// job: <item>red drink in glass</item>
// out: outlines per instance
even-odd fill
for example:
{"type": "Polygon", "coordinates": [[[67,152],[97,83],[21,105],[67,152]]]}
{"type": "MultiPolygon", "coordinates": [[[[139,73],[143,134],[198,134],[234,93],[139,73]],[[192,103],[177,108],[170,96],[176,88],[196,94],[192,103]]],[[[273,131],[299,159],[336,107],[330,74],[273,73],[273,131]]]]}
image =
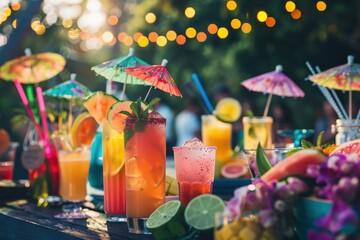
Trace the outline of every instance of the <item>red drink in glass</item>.
{"type": "Polygon", "coordinates": [[[176,175],[179,186],[179,196],[180,200],[185,206],[194,198],[202,194],[210,194],[212,191],[212,185],[214,180],[215,162],[216,147],[210,146],[206,146],[198,139],[192,139],[180,147],[173,147],[176,175]]]}

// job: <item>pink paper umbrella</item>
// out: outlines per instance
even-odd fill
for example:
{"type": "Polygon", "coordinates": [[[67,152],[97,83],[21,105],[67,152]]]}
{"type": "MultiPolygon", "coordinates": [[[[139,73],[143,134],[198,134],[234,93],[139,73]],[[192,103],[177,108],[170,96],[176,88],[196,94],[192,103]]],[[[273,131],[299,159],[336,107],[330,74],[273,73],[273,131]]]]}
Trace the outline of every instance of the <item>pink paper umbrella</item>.
{"type": "Polygon", "coordinates": [[[265,108],[263,116],[267,116],[272,96],[272,95],[276,95],[284,97],[303,97],[304,93],[293,81],[282,72],[283,69],[281,65],[277,65],[275,71],[270,72],[245,80],[241,84],[245,87],[251,91],[261,92],[265,94],[269,94],[265,108]]]}
{"type": "Polygon", "coordinates": [[[163,91],[167,92],[171,95],[182,96],[179,90],[170,74],[165,67],[168,61],[164,58],[161,65],[143,66],[125,68],[125,71],[129,74],[147,82],[151,84],[151,86],[144,100],[146,100],[152,88],[153,87],[158,88],[163,91]]]}

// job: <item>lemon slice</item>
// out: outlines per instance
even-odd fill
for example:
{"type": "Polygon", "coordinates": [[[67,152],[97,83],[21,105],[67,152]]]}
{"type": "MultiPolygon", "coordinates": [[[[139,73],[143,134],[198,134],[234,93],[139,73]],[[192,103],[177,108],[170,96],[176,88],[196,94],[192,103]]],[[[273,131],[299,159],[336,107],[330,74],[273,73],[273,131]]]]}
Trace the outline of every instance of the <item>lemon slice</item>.
{"type": "Polygon", "coordinates": [[[228,97],[229,98],[224,98],[219,101],[216,106],[213,114],[221,121],[229,123],[233,123],[237,121],[240,117],[242,110],[241,104],[240,103],[237,99],[228,97]]]}
{"type": "Polygon", "coordinates": [[[112,129],[110,125],[108,124],[104,124],[103,134],[108,132],[109,136],[104,137],[104,148],[103,150],[106,156],[105,155],[104,164],[104,169],[107,176],[114,176],[118,174],[120,172],[124,165],[124,147],[120,147],[124,145],[124,136],[123,134],[119,134],[116,130],[112,129]]]}

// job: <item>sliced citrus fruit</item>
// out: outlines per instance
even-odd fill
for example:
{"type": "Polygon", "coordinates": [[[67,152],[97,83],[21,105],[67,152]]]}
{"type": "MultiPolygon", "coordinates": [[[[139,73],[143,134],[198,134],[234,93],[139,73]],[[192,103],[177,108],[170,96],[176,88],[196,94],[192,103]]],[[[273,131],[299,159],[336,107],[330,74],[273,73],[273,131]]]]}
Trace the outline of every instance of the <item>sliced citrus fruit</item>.
{"type": "Polygon", "coordinates": [[[10,143],[10,139],[9,135],[6,130],[2,129],[0,129],[0,153],[4,153],[8,150],[10,143]]]}
{"type": "Polygon", "coordinates": [[[221,176],[223,176],[225,178],[239,178],[244,176],[248,171],[248,169],[246,163],[239,161],[234,161],[226,164],[221,168],[221,176]]]}
{"type": "Polygon", "coordinates": [[[107,118],[107,115],[110,108],[114,103],[120,101],[115,97],[113,96],[100,91],[99,91],[92,94],[88,97],[86,99],[84,103],[83,104],[84,106],[94,118],[100,126],[102,124],[103,120],[107,118]]]}
{"type": "Polygon", "coordinates": [[[187,231],[187,228],[184,217],[184,213],[185,207],[181,202],[177,200],[173,200],[166,203],[162,205],[153,212],[150,216],[146,222],[146,226],[151,232],[155,240],[156,239],[178,239],[185,235],[187,231]]]}
{"type": "Polygon", "coordinates": [[[75,119],[71,129],[71,136],[72,142],[75,148],[81,146],[90,146],[94,137],[96,133],[97,128],[97,124],[95,120],[89,113],[85,112],[80,114],[79,114],[75,119]]]}
{"type": "Polygon", "coordinates": [[[215,214],[218,212],[223,212],[225,209],[225,204],[221,198],[215,195],[207,194],[203,194],[191,200],[187,206],[185,212],[185,219],[188,224],[197,230],[202,231],[208,231],[213,229],[215,225],[215,214]]]}
{"type": "Polygon", "coordinates": [[[219,101],[216,106],[213,114],[221,121],[231,123],[236,122],[240,117],[242,110],[241,104],[240,103],[237,99],[228,97],[229,98],[224,98],[219,101]]]}
{"type": "Polygon", "coordinates": [[[106,176],[114,176],[120,172],[124,165],[124,147],[120,147],[124,145],[124,135],[119,133],[115,130],[107,123],[103,125],[103,141],[104,146],[103,151],[105,160],[103,165],[106,176]]]}
{"type": "Polygon", "coordinates": [[[169,196],[175,196],[179,195],[179,192],[178,183],[176,179],[170,176],[166,175],[166,195],[169,196]]]}
{"type": "MultiPolygon", "coordinates": [[[[122,133],[123,131],[125,119],[129,117],[128,116],[119,112],[124,111],[126,111],[130,113],[133,113],[130,106],[130,105],[134,102],[125,100],[126,101],[117,102],[112,105],[109,110],[107,115],[107,119],[113,129],[115,129],[118,133],[122,133]]],[[[145,109],[147,105],[145,103],[141,103],[142,109],[143,110],[145,109]]]]}
{"type": "Polygon", "coordinates": [[[360,139],[355,139],[357,140],[354,140],[347,142],[344,143],[335,148],[335,149],[331,154],[337,153],[348,154],[346,155],[352,154],[356,154],[358,158],[359,156],[360,158],[360,139]]]}

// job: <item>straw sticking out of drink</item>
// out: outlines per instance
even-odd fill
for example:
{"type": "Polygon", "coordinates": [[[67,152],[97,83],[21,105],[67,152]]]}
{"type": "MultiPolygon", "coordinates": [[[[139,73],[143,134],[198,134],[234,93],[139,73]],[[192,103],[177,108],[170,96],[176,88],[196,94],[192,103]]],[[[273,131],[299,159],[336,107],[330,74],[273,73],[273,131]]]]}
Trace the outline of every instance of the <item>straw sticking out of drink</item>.
{"type": "Polygon", "coordinates": [[[356,118],[356,122],[358,122],[360,119],[360,108],[359,108],[356,118]]]}
{"type": "Polygon", "coordinates": [[[198,89],[201,96],[206,106],[207,110],[211,113],[213,113],[214,109],[214,108],[211,103],[203,87],[197,74],[195,73],[192,74],[192,79],[198,89]]]}
{"type": "MultiPolygon", "coordinates": [[[[331,92],[326,88],[317,84],[316,85],[324,96],[330,104],[335,112],[336,112],[339,118],[342,119],[348,118],[348,117],[341,103],[340,102],[338,97],[335,91],[331,89],[331,92]]],[[[309,62],[306,62],[306,65],[310,71],[312,75],[316,75],[315,71],[309,62]]],[[[316,69],[319,73],[320,71],[319,67],[316,67],[316,69]]]]}

